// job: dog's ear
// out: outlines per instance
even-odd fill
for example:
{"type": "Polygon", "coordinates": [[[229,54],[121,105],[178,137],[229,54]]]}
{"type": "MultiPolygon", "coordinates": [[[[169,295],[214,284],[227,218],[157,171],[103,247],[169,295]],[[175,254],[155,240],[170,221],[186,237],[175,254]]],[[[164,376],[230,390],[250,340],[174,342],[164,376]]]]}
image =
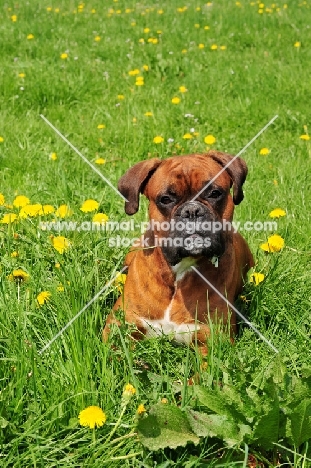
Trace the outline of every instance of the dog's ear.
{"type": "Polygon", "coordinates": [[[140,162],[136,164],[127,171],[120,179],[118,183],[118,189],[124,197],[128,200],[125,204],[125,210],[126,214],[131,215],[135,214],[138,210],[139,206],[139,196],[143,191],[146,184],[148,180],[152,174],[162,162],[159,158],[153,158],[152,159],[140,162]]]}
{"type": "Polygon", "coordinates": [[[245,181],[248,171],[247,166],[244,160],[239,157],[235,157],[226,153],[214,150],[211,150],[206,154],[213,159],[222,166],[226,167],[226,171],[229,175],[232,181],[233,187],[233,201],[235,205],[240,204],[244,197],[242,187],[245,181]]]}

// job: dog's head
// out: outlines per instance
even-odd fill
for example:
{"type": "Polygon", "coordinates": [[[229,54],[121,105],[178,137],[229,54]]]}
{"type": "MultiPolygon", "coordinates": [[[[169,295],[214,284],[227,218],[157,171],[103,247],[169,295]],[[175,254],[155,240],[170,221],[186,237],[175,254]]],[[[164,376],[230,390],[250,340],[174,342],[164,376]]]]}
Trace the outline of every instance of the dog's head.
{"type": "Polygon", "coordinates": [[[209,258],[221,256],[226,249],[229,233],[223,229],[223,220],[231,222],[235,205],[239,204],[243,199],[242,187],[247,174],[247,165],[241,158],[217,151],[212,150],[205,154],[196,154],[172,157],[165,160],[155,158],[137,163],[124,174],[119,181],[118,188],[128,201],[124,205],[127,214],[132,215],[138,211],[140,193],[144,194],[149,200],[149,208],[150,226],[148,232],[155,244],[161,247],[169,263],[173,265],[179,262],[182,258],[190,256],[194,257],[205,256],[209,258]],[[229,191],[233,186],[233,194],[229,191]]]}

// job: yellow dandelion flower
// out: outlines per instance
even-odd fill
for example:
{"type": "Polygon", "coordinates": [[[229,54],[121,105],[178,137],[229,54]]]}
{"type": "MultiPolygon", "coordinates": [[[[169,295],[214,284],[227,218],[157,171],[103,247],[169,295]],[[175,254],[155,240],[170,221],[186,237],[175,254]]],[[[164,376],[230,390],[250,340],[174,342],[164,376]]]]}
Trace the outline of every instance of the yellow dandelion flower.
{"type": "Polygon", "coordinates": [[[257,286],[264,280],[265,276],[264,274],[256,272],[255,272],[250,275],[250,282],[255,284],[257,286]]]}
{"type": "Polygon", "coordinates": [[[181,100],[179,97],[173,97],[171,100],[172,103],[175,104],[179,104],[181,100]]]}
{"type": "Polygon", "coordinates": [[[94,215],[92,219],[92,222],[95,223],[103,224],[107,222],[108,220],[109,219],[107,215],[103,213],[98,213],[94,215]]]}
{"type": "Polygon", "coordinates": [[[137,118],[135,117],[133,117],[132,122],[135,124],[137,122],[137,118]]]}
{"type": "Polygon", "coordinates": [[[150,28],[145,28],[144,27],[143,32],[147,34],[148,33],[150,32],[150,28]]]}
{"type": "Polygon", "coordinates": [[[161,401],[162,404],[167,404],[168,403],[168,399],[166,398],[162,398],[161,401]]]}
{"type": "Polygon", "coordinates": [[[95,36],[94,39],[94,41],[99,42],[101,39],[101,37],[99,36],[95,36]]]}
{"type": "Polygon", "coordinates": [[[126,397],[129,396],[131,397],[132,396],[136,393],[136,390],[134,386],[128,383],[124,386],[123,395],[124,396],[126,397]]]}
{"type": "Polygon", "coordinates": [[[48,7],[45,9],[49,12],[53,11],[52,10],[52,7],[48,7]]]}
{"type": "Polygon", "coordinates": [[[157,34],[161,35],[163,32],[162,30],[157,30],[157,32],[156,30],[157,34]]]}
{"type": "Polygon", "coordinates": [[[217,50],[218,48],[219,47],[215,44],[212,44],[210,48],[212,50],[217,50]]]}
{"type": "Polygon", "coordinates": [[[204,141],[207,145],[211,145],[215,143],[216,142],[216,138],[212,135],[207,135],[204,139],[204,141]]]}
{"type": "Polygon", "coordinates": [[[143,65],[143,67],[142,67],[144,71],[149,71],[149,66],[147,65],[143,65]]]}
{"type": "Polygon", "coordinates": [[[301,42],[297,41],[294,43],[294,47],[299,48],[301,46],[301,42]]]}
{"type": "Polygon", "coordinates": [[[5,198],[3,194],[1,192],[0,195],[0,206],[3,206],[5,203],[5,198]]]}
{"type": "Polygon", "coordinates": [[[271,151],[267,148],[262,148],[259,152],[260,155],[268,155],[270,152],[271,151]]]}
{"type": "Polygon", "coordinates": [[[138,415],[140,415],[146,412],[145,406],[142,404],[140,404],[137,409],[137,411],[136,411],[138,415]]]}
{"type": "Polygon", "coordinates": [[[12,223],[17,219],[17,215],[13,213],[9,213],[11,214],[5,214],[1,220],[0,222],[3,224],[8,224],[12,223]]]}
{"type": "Polygon", "coordinates": [[[226,50],[227,48],[227,46],[223,45],[221,47],[220,45],[220,50],[226,50]]]}
{"type": "Polygon", "coordinates": [[[261,3],[257,6],[260,8],[264,8],[265,4],[264,6],[264,3],[261,3]]]}
{"type": "Polygon", "coordinates": [[[18,74],[18,77],[22,79],[26,77],[26,74],[22,72],[18,74]]]}
{"type": "Polygon", "coordinates": [[[13,251],[11,254],[11,258],[17,258],[19,254],[18,253],[17,251],[13,251]]]}
{"type": "Polygon", "coordinates": [[[151,38],[151,40],[149,41],[149,38],[148,41],[149,43],[150,42],[153,44],[157,44],[159,42],[157,38],[151,38]]]}
{"type": "Polygon", "coordinates": [[[189,90],[184,86],[180,86],[179,89],[179,90],[181,93],[185,93],[189,90]]]}
{"type": "Polygon", "coordinates": [[[125,96],[121,94],[118,94],[117,97],[119,100],[124,100],[125,98],[125,96]]]}
{"type": "Polygon", "coordinates": [[[55,236],[57,237],[53,237],[52,242],[53,247],[61,254],[62,254],[67,250],[70,248],[71,244],[69,240],[63,236],[55,236]]]}
{"type": "Polygon", "coordinates": [[[60,8],[55,8],[54,11],[55,13],[59,13],[60,12],[60,8]]]}
{"type": "Polygon", "coordinates": [[[38,204],[29,204],[22,207],[19,213],[19,217],[23,219],[27,218],[28,216],[30,217],[34,217],[39,216],[44,214],[43,212],[43,208],[41,204],[37,203],[38,204]]]}
{"type": "Polygon", "coordinates": [[[92,14],[95,14],[96,13],[96,9],[93,8],[91,11],[92,14]]]}
{"type": "Polygon", "coordinates": [[[89,406],[80,412],[78,417],[80,425],[85,427],[89,427],[90,429],[94,429],[95,427],[99,427],[103,426],[106,421],[106,416],[102,409],[100,407],[96,406],[89,406]]]}
{"type": "Polygon", "coordinates": [[[96,164],[101,165],[105,164],[106,162],[107,161],[103,158],[97,158],[95,161],[96,164]]]}
{"type": "Polygon", "coordinates": [[[37,299],[38,304],[41,306],[48,302],[51,296],[51,293],[48,291],[43,291],[38,294],[37,299]]]}
{"type": "Polygon", "coordinates": [[[144,84],[144,79],[141,77],[137,77],[135,84],[137,86],[143,86],[144,84]]]}
{"type": "Polygon", "coordinates": [[[199,49],[204,49],[205,47],[206,46],[202,43],[201,42],[198,46],[199,49]]]}
{"type": "Polygon", "coordinates": [[[70,209],[68,205],[64,204],[58,207],[55,213],[56,216],[60,218],[64,218],[72,215],[73,213],[71,209],[70,209]]]}
{"type": "Polygon", "coordinates": [[[1,135],[0,137],[0,143],[3,143],[4,141],[4,139],[1,135]]]}
{"type": "Polygon", "coordinates": [[[163,14],[164,12],[164,10],[162,9],[160,9],[156,12],[159,14],[163,14]]]}
{"type": "Polygon", "coordinates": [[[57,154],[54,152],[50,154],[49,158],[54,161],[57,160],[57,154]]]}
{"type": "Polygon", "coordinates": [[[146,43],[145,42],[143,38],[140,38],[138,42],[142,44],[146,43]]]}
{"type": "Polygon", "coordinates": [[[273,210],[269,213],[269,217],[274,218],[279,218],[285,216],[286,216],[286,211],[282,209],[278,208],[277,208],[273,210]]]}
{"type": "Polygon", "coordinates": [[[264,10],[263,9],[259,9],[258,12],[259,14],[263,14],[264,10]]]}
{"type": "Polygon", "coordinates": [[[82,205],[80,209],[82,211],[86,213],[86,212],[90,212],[95,211],[98,209],[99,205],[100,204],[96,201],[92,199],[87,199],[82,205]]]}
{"type": "Polygon", "coordinates": [[[188,53],[187,52],[187,49],[182,49],[181,53],[184,54],[188,53]]]}
{"type": "Polygon", "coordinates": [[[97,127],[97,129],[104,129],[105,128],[105,124],[98,124],[97,127]]]}
{"type": "Polygon", "coordinates": [[[16,196],[13,202],[13,206],[20,208],[30,204],[30,202],[29,198],[23,195],[18,195],[20,196],[16,196]]]}
{"type": "Polygon", "coordinates": [[[277,234],[276,234],[269,237],[267,242],[263,244],[260,245],[260,248],[265,251],[270,253],[273,252],[279,252],[283,248],[285,243],[283,238],[277,234]]]}
{"type": "Polygon", "coordinates": [[[131,70],[127,73],[131,76],[139,75],[140,71],[139,69],[133,69],[135,70],[131,70]]]}
{"type": "Polygon", "coordinates": [[[183,139],[192,139],[193,137],[191,133],[187,133],[183,135],[183,139]]]}
{"type": "Polygon", "coordinates": [[[159,144],[163,142],[164,140],[165,139],[161,136],[157,136],[155,137],[154,137],[153,141],[155,144],[159,144]]]}
{"type": "Polygon", "coordinates": [[[48,204],[47,205],[43,205],[42,208],[43,214],[46,215],[53,213],[54,213],[55,210],[53,206],[48,204]]]}
{"type": "Polygon", "coordinates": [[[34,39],[34,35],[32,34],[28,34],[27,37],[28,40],[30,40],[34,39]]]}
{"type": "Polygon", "coordinates": [[[61,266],[59,262],[58,262],[56,263],[55,264],[55,268],[60,268],[60,266],[61,266]]]}
{"type": "Polygon", "coordinates": [[[148,117],[154,116],[153,115],[153,113],[149,111],[148,111],[143,114],[148,117]]]}
{"type": "Polygon", "coordinates": [[[59,285],[59,287],[58,285],[56,289],[57,291],[58,292],[64,292],[65,289],[63,285],[59,285]]]}
{"type": "Polygon", "coordinates": [[[210,28],[210,27],[206,25],[205,27],[204,25],[204,30],[209,30],[210,28]]]}
{"type": "Polygon", "coordinates": [[[30,275],[23,270],[21,269],[16,269],[18,270],[13,270],[13,272],[8,276],[9,280],[14,281],[20,283],[29,279],[30,275]]]}
{"type": "Polygon", "coordinates": [[[60,56],[60,58],[64,60],[68,58],[68,53],[62,53],[60,56]]]}
{"type": "Polygon", "coordinates": [[[199,25],[198,23],[194,25],[196,27],[194,28],[198,28],[196,29],[200,28],[200,23],[199,25]]]}
{"type": "Polygon", "coordinates": [[[304,134],[300,136],[300,139],[307,141],[310,140],[310,136],[308,134],[304,134]]]}
{"type": "Polygon", "coordinates": [[[12,15],[11,18],[12,22],[16,22],[17,20],[17,15],[12,15]]]}

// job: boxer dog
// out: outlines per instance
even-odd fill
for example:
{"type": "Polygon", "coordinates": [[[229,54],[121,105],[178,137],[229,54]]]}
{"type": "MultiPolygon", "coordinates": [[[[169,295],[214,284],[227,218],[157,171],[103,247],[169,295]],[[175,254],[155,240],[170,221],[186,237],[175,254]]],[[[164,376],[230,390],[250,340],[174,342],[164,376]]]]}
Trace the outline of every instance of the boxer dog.
{"type": "Polygon", "coordinates": [[[205,154],[195,154],[171,157],[165,160],[155,158],[137,163],[119,179],[118,188],[127,200],[124,211],[130,216],[138,211],[140,193],[149,199],[149,226],[139,242],[127,255],[125,260],[128,270],[123,295],[118,298],[106,322],[102,337],[107,341],[112,323],[119,324],[114,313],[120,309],[125,312],[125,321],[135,325],[134,338],[149,337],[166,334],[183,343],[198,343],[203,349],[210,334],[209,320],[214,321],[218,317],[224,325],[228,324],[233,335],[236,331],[236,316],[224,300],[197,274],[193,267],[217,289],[232,304],[242,289],[247,271],[255,264],[247,243],[240,234],[230,229],[234,209],[243,199],[242,187],[247,174],[247,166],[243,159],[213,150],[205,154]]]}

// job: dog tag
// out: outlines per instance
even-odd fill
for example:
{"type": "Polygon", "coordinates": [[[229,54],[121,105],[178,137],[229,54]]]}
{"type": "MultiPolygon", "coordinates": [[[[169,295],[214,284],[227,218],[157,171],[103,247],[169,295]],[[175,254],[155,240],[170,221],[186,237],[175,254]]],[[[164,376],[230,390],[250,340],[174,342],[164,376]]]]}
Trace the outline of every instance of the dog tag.
{"type": "Polygon", "coordinates": [[[219,260],[217,256],[213,256],[211,260],[211,262],[215,267],[216,269],[218,266],[218,262],[219,260]]]}

